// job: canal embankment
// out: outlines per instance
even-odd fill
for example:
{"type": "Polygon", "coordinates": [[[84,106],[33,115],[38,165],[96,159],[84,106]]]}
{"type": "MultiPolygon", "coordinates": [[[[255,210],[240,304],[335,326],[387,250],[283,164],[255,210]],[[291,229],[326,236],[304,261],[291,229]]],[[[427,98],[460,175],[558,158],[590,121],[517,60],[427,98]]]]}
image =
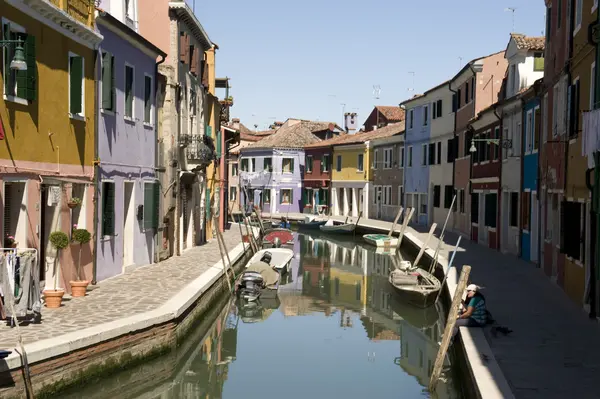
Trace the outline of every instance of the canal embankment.
{"type": "MultiPolygon", "coordinates": [[[[162,262],[142,267],[98,284],[86,297],[67,299],[61,308],[56,310],[44,309],[42,323],[22,326],[20,330],[25,346],[33,388],[37,398],[51,396],[69,387],[109,374],[115,370],[130,367],[173,350],[192,328],[229,287],[223,277],[223,268],[216,238],[205,245],[187,250],[179,257],[174,257],[162,262]]],[[[24,397],[23,362],[18,352],[13,349],[13,353],[7,358],[0,361],[0,398],[24,397]]],[[[242,243],[239,231],[235,225],[223,235],[230,257],[236,271],[241,268],[248,256],[248,244],[242,243]]],[[[17,330],[3,325],[0,329],[0,347],[11,349],[17,346],[17,330]]]]}
{"type": "MultiPolygon", "coordinates": [[[[461,327],[459,335],[452,348],[454,356],[461,367],[461,377],[464,381],[463,388],[468,397],[488,399],[505,398],[515,398],[511,387],[492,350],[483,329],[477,329],[461,327]]],[[[438,258],[436,274],[440,278],[447,272],[447,283],[444,288],[444,300],[450,303],[456,291],[461,264],[457,263],[448,269],[449,252],[455,245],[446,243],[438,258]]],[[[408,227],[403,240],[403,251],[415,257],[426,240],[427,235],[408,227]]],[[[357,226],[357,235],[371,232],[388,233],[392,226],[391,222],[361,218],[357,226]]],[[[431,266],[439,240],[433,238],[425,251],[420,264],[424,266],[431,266]]],[[[263,217],[278,219],[285,217],[292,221],[304,220],[305,214],[296,214],[274,215],[264,214],[263,217]]],[[[333,216],[334,221],[344,222],[347,217],[333,216]]],[[[481,260],[472,259],[476,263],[470,266],[476,268],[481,260]]],[[[357,217],[347,219],[349,223],[355,222],[357,217]]],[[[399,224],[394,231],[399,232],[401,227],[399,224]]],[[[464,251],[462,245],[457,251],[464,251]]]]}

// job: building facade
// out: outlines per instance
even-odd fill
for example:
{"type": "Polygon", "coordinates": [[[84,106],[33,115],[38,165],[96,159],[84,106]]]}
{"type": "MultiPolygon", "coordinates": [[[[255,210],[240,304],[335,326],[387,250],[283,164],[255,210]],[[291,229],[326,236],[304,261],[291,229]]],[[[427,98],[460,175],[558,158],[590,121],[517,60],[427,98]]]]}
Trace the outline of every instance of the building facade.
{"type": "Polygon", "coordinates": [[[352,140],[334,146],[333,155],[332,183],[331,198],[333,210],[333,215],[340,216],[344,216],[357,217],[361,212],[365,218],[368,213],[368,200],[370,197],[369,189],[370,189],[369,175],[371,174],[370,167],[369,148],[362,139],[367,137],[368,133],[353,135],[352,140]]]}
{"type": "Polygon", "coordinates": [[[209,88],[214,91],[214,45],[189,6],[183,1],[160,0],[139,9],[139,28],[141,34],[168,54],[166,60],[158,66],[158,71],[164,78],[160,78],[157,92],[159,109],[158,118],[158,145],[157,166],[161,172],[158,177],[163,193],[160,206],[159,223],[159,260],[175,255],[212,237],[212,232],[207,233],[206,226],[212,224],[212,205],[215,193],[208,188],[207,167],[211,166],[210,177],[216,174],[215,163],[217,123],[219,113],[209,88]]]}
{"type": "MultiPolygon", "coordinates": [[[[74,224],[89,231],[94,232],[94,199],[96,194],[93,186],[96,95],[94,71],[95,49],[103,38],[94,28],[94,3],[68,0],[61,2],[2,0],[0,4],[0,17],[2,24],[2,40],[22,40],[26,69],[10,66],[17,50],[16,45],[9,45],[3,48],[3,66],[0,81],[3,93],[0,103],[0,129],[3,133],[0,148],[0,196],[3,204],[1,217],[6,248],[6,236],[13,236],[18,248],[33,248],[38,250],[40,265],[40,279],[45,281],[45,289],[54,289],[55,280],[58,287],[70,291],[69,281],[77,279],[75,260],[80,249],[78,245],[68,246],[56,260],[56,251],[49,242],[49,234],[54,231],[62,231],[70,235],[74,224]],[[80,200],[79,205],[72,208],[67,205],[80,200]]],[[[94,242],[81,248],[82,279],[94,280],[93,260],[94,242]]]]}
{"type": "Polygon", "coordinates": [[[331,139],[311,145],[305,147],[305,168],[302,181],[303,192],[302,195],[302,212],[312,214],[329,214],[331,203],[331,186],[332,152],[332,146],[329,142],[336,139],[331,139]]]}
{"type": "MultiPolygon", "coordinates": [[[[372,219],[394,221],[400,207],[403,206],[404,192],[404,162],[405,158],[404,137],[404,131],[403,126],[398,126],[398,133],[390,137],[372,140],[373,154],[373,205],[369,207],[369,212],[368,217],[372,219]]],[[[403,125],[403,123],[393,124],[387,126],[403,125]]]]}
{"type": "Polygon", "coordinates": [[[420,96],[416,96],[402,104],[406,109],[405,160],[406,165],[404,174],[405,203],[407,208],[415,208],[414,218],[413,219],[414,223],[421,225],[429,225],[429,178],[428,157],[431,123],[431,99],[427,94],[420,96]]]}
{"type": "Polygon", "coordinates": [[[155,240],[158,224],[158,202],[160,189],[156,176],[156,116],[155,89],[157,84],[156,73],[156,64],[159,57],[164,60],[166,54],[141,36],[133,29],[127,26],[125,19],[121,20],[110,14],[110,4],[101,4],[104,11],[98,13],[96,20],[99,31],[104,37],[99,50],[101,56],[98,80],[99,125],[97,143],[99,194],[101,200],[96,210],[99,223],[96,236],[97,256],[97,281],[122,273],[125,267],[132,265],[144,265],[154,262],[155,240]]]}
{"type": "Polygon", "coordinates": [[[471,239],[476,242],[487,247],[495,249],[499,249],[499,238],[501,189],[502,147],[499,143],[495,144],[486,140],[499,140],[501,136],[501,116],[497,113],[496,106],[492,105],[479,113],[469,125],[469,131],[473,133],[473,141],[469,149],[472,161],[472,166],[470,183],[471,189],[471,239]]]}
{"type": "Polygon", "coordinates": [[[375,106],[372,111],[366,119],[363,125],[364,131],[371,131],[381,127],[383,127],[393,123],[398,123],[405,120],[405,111],[402,107],[398,106],[375,106]]]}

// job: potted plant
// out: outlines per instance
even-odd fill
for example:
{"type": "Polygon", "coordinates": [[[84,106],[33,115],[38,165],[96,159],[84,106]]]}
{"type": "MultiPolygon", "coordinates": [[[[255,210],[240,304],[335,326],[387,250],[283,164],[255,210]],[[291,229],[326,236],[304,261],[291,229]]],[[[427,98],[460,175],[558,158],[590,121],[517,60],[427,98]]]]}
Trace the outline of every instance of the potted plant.
{"type": "Polygon", "coordinates": [[[67,202],[67,206],[71,209],[72,209],[82,204],[82,199],[78,197],[73,197],[67,202]]]}
{"type": "Polygon", "coordinates": [[[64,290],[58,288],[58,268],[56,265],[56,261],[59,257],[60,251],[69,245],[68,235],[60,231],[54,231],[49,235],[49,240],[52,245],[57,251],[56,258],[52,258],[54,261],[54,290],[44,290],[43,295],[44,293],[46,307],[51,308],[59,308],[62,302],[62,298],[64,294],[64,290]]]}
{"type": "Polygon", "coordinates": [[[83,245],[88,243],[91,239],[91,233],[87,230],[83,228],[78,228],[74,224],[74,229],[72,233],[72,241],[79,244],[79,248],[78,259],[76,270],[76,276],[77,280],[70,281],[71,288],[71,292],[73,297],[82,297],[86,295],[87,287],[90,282],[82,278],[83,274],[81,268],[81,253],[83,245]]]}

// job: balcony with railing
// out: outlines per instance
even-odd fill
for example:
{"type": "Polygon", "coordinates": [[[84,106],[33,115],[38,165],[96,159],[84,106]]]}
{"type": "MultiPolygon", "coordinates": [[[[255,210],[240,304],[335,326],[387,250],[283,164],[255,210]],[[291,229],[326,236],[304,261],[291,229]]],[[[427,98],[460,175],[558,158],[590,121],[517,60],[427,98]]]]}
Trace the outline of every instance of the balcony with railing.
{"type": "Polygon", "coordinates": [[[93,15],[95,8],[96,4],[96,0],[50,0],[51,3],[59,9],[66,12],[70,16],[77,21],[87,26],[91,26],[93,21],[93,15]]]}
{"type": "Polygon", "coordinates": [[[211,163],[215,158],[215,150],[213,141],[209,136],[193,135],[189,135],[189,140],[186,147],[186,157],[188,162],[200,165],[201,167],[205,167],[211,163]]]}

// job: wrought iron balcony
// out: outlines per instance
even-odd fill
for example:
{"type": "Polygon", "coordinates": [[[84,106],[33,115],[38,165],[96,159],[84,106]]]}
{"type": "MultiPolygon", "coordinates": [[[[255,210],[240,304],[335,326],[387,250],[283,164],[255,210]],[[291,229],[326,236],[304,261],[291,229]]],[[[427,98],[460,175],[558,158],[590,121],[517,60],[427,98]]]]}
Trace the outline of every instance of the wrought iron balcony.
{"type": "Polygon", "coordinates": [[[179,146],[182,147],[187,147],[190,143],[192,139],[192,135],[188,134],[180,134],[179,139],[179,146]]]}
{"type": "Polygon", "coordinates": [[[186,149],[186,156],[189,161],[196,162],[204,167],[210,164],[216,157],[215,155],[214,144],[211,138],[207,136],[191,135],[189,144],[186,149]]]}

